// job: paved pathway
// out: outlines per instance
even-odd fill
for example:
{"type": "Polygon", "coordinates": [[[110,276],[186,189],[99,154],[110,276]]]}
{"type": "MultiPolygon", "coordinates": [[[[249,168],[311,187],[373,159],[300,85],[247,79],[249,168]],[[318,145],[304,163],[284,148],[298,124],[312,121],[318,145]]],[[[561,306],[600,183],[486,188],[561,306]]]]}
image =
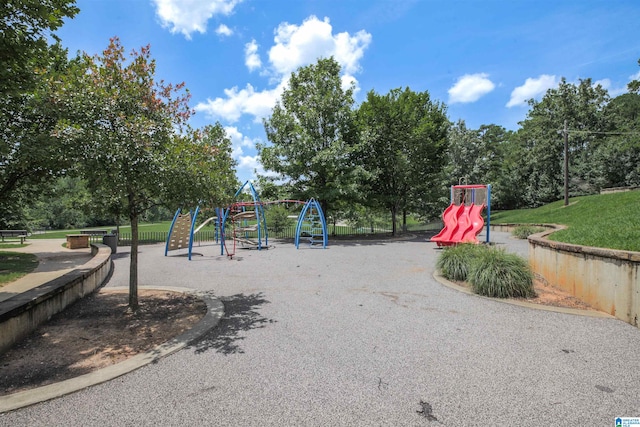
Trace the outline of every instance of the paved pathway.
{"type": "MultiPolygon", "coordinates": [[[[139,425],[152,426],[212,425],[237,426],[490,426],[501,425],[538,426],[548,425],[593,426],[613,425],[616,416],[640,416],[640,330],[620,321],[525,309],[461,293],[438,284],[432,276],[438,250],[423,237],[412,240],[388,242],[332,242],[327,250],[294,247],[283,243],[262,251],[240,251],[232,261],[220,256],[217,246],[200,246],[191,262],[184,256],[163,257],[164,245],[141,247],[139,276],[141,285],[190,287],[215,294],[225,302],[226,315],[214,332],[178,353],[112,381],[57,399],[0,416],[0,426],[30,425],[105,426],[139,425]]],[[[119,248],[110,287],[127,284],[128,254],[119,248]]],[[[518,252],[519,243],[511,240],[503,233],[492,233],[492,239],[518,252]]]]}
{"type": "Polygon", "coordinates": [[[5,250],[14,252],[33,253],[38,257],[39,263],[36,269],[31,273],[7,285],[0,287],[0,302],[8,299],[15,295],[41,285],[72,270],[85,263],[91,258],[91,248],[70,250],[62,246],[66,239],[28,239],[28,245],[21,248],[11,248],[5,250]]]}

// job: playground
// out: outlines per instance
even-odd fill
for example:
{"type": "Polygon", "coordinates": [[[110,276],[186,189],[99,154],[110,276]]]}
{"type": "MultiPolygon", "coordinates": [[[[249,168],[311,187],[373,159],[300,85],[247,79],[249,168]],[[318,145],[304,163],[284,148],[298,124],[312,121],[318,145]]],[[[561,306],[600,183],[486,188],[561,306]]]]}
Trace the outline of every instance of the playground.
{"type": "Polygon", "coordinates": [[[250,248],[260,250],[269,248],[268,230],[265,209],[266,205],[291,204],[302,206],[297,218],[294,242],[298,249],[302,240],[311,246],[319,245],[323,248],[327,248],[328,240],[328,234],[327,225],[323,211],[319,202],[312,198],[306,201],[292,200],[282,200],[263,202],[260,198],[254,186],[250,181],[246,181],[236,192],[234,196],[236,201],[230,205],[223,208],[213,208],[214,216],[208,218],[197,226],[199,206],[193,211],[183,212],[179,208],[175,214],[167,238],[165,248],[165,257],[172,251],[187,249],[187,257],[191,260],[196,233],[210,223],[215,229],[213,240],[220,245],[220,254],[232,259],[236,254],[238,248],[250,248]],[[243,190],[249,201],[242,200],[243,190]]]}
{"type": "MultiPolygon", "coordinates": [[[[432,277],[439,248],[427,235],[411,235],[403,239],[332,241],[326,250],[300,250],[290,243],[271,241],[269,251],[241,250],[232,259],[219,253],[219,244],[197,246],[198,257],[164,256],[164,245],[143,246],[139,256],[140,285],[186,287],[218,297],[225,305],[225,315],[216,329],[177,353],[111,381],[44,403],[1,415],[1,425],[48,425],[53,418],[71,425],[177,424],[222,425],[492,425],[501,424],[535,426],[559,423],[570,425],[606,425],[615,415],[633,415],[638,407],[636,387],[640,380],[640,364],[633,350],[640,345],[636,328],[621,321],[534,310],[465,294],[442,285],[432,277]]],[[[115,271],[106,289],[128,283],[128,251],[124,247],[115,258],[115,271]]],[[[520,254],[527,247],[504,233],[492,231],[492,242],[520,254]]]]}

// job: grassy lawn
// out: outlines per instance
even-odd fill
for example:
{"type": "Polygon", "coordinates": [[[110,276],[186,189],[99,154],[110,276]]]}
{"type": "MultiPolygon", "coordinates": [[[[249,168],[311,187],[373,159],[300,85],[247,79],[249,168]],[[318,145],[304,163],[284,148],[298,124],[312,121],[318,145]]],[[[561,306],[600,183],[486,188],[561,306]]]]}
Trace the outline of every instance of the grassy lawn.
{"type": "Polygon", "coordinates": [[[563,201],[556,202],[534,209],[508,211],[492,214],[491,221],[496,224],[504,223],[531,224],[550,223],[567,225],[568,229],[554,233],[550,236],[550,240],[597,247],[636,251],[640,251],[640,190],[627,192],[571,198],[569,206],[565,207],[563,201]]]}
{"type": "Polygon", "coordinates": [[[11,240],[6,239],[6,241],[2,243],[0,243],[0,250],[6,249],[21,248],[27,246],[27,244],[23,244],[19,243],[19,240],[14,242],[10,241],[11,240]]]}
{"type": "Polygon", "coordinates": [[[0,252],[0,278],[0,287],[8,283],[16,280],[34,270],[38,265],[38,260],[35,255],[26,253],[6,252],[0,252]]]}

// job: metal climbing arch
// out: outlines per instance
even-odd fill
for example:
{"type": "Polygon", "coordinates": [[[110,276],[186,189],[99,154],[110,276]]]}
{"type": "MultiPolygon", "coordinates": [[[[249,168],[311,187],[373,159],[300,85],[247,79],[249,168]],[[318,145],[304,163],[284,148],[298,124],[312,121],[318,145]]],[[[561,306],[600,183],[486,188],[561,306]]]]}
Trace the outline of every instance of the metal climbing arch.
{"type": "Polygon", "coordinates": [[[298,250],[301,237],[307,239],[311,246],[321,243],[323,248],[326,248],[328,239],[327,227],[325,217],[319,202],[312,198],[306,202],[298,218],[295,236],[295,245],[298,250]]]}
{"type": "Polygon", "coordinates": [[[251,182],[246,181],[237,191],[234,197],[237,199],[247,185],[252,202],[237,202],[228,207],[224,212],[223,218],[221,222],[221,256],[225,253],[231,258],[235,255],[236,247],[236,243],[251,246],[260,250],[264,248],[268,248],[268,233],[264,209],[257,192],[251,182]],[[249,234],[256,235],[256,240],[248,238],[249,234]],[[226,243],[230,240],[229,244],[226,243]]]}

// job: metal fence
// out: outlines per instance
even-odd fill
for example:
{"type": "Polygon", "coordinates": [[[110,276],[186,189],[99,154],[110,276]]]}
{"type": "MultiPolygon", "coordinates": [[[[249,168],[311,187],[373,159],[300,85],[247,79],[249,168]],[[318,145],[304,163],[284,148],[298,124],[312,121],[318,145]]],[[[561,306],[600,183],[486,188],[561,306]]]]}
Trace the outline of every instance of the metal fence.
{"type": "MultiPolygon", "coordinates": [[[[367,227],[355,227],[343,225],[335,225],[329,224],[328,229],[329,237],[334,236],[347,237],[352,235],[353,237],[390,234],[391,230],[390,226],[384,227],[371,226],[367,227]]],[[[153,232],[139,231],[139,244],[153,244],[166,242],[168,232],[156,231],[153,232]]],[[[272,230],[267,231],[270,239],[295,239],[296,226],[290,226],[276,232],[272,230]]],[[[219,237],[218,232],[210,229],[197,232],[194,238],[194,243],[218,241],[219,237]]],[[[408,231],[413,232],[419,231],[436,230],[440,227],[440,223],[432,223],[430,224],[419,224],[408,227],[408,231]]],[[[119,234],[118,246],[131,246],[131,233],[124,232],[119,234]]],[[[102,243],[102,236],[90,236],[91,242],[102,243]]],[[[246,237],[256,239],[257,232],[246,233],[246,237]]]]}

